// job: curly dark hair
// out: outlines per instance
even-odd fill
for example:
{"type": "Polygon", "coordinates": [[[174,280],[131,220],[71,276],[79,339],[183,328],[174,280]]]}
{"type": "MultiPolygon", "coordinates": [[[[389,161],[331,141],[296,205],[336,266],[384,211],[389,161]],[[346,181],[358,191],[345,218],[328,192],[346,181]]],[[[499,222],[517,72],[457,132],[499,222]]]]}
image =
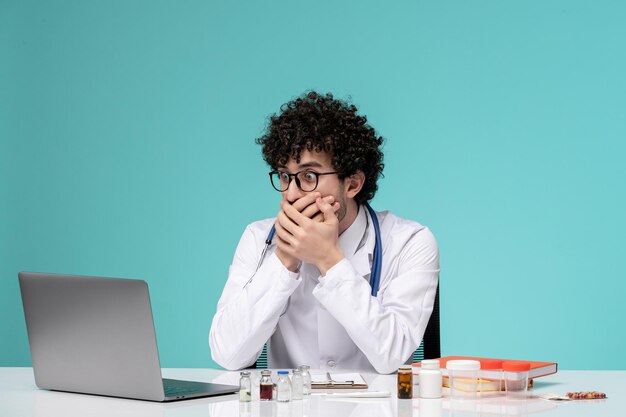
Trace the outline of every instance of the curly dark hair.
{"type": "Polygon", "coordinates": [[[367,122],[366,116],[357,114],[356,106],[335,98],[329,93],[322,95],[314,91],[308,91],[301,96],[281,106],[280,113],[271,115],[264,135],[256,139],[256,143],[262,146],[263,159],[274,170],[281,166],[285,166],[290,159],[300,162],[301,155],[304,150],[329,153],[333,167],[338,172],[340,180],[361,171],[365,174],[365,181],[363,187],[355,197],[355,201],[360,204],[370,201],[378,190],[377,182],[383,171],[383,154],[380,148],[384,141],[367,122]]]}

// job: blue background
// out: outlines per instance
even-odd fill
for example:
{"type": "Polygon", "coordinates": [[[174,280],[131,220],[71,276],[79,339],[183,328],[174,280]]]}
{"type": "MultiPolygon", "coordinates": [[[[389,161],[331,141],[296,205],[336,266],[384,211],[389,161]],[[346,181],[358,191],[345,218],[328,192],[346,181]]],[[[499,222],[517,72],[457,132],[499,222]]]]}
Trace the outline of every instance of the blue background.
{"type": "Polygon", "coordinates": [[[149,281],[162,363],[166,367],[213,367],[206,337],[236,244],[247,223],[276,214],[279,196],[270,187],[255,138],[261,134],[269,114],[309,88],[351,99],[385,138],[385,176],[372,206],[427,224],[437,236],[441,249],[442,353],[558,361],[562,369],[626,369],[624,323],[626,286],[624,277],[626,109],[626,3],[618,1],[529,0],[385,2],[203,1],[0,1],[0,366],[29,366],[30,358],[17,278],[19,270],[143,278],[149,281]]]}

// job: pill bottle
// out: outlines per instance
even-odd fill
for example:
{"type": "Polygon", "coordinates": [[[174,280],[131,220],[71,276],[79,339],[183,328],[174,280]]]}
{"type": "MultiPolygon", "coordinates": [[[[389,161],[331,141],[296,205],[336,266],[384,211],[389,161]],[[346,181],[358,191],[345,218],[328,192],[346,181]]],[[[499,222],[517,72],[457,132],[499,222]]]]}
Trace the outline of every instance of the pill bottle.
{"type": "Polygon", "coordinates": [[[440,365],[439,360],[433,359],[435,360],[423,360],[421,363],[421,368],[419,375],[419,396],[423,399],[432,399],[441,398],[442,394],[442,373],[440,369],[440,365]]]}
{"type": "Polygon", "coordinates": [[[260,386],[260,392],[259,397],[261,401],[267,401],[272,400],[273,394],[273,382],[271,376],[271,371],[267,370],[263,370],[261,373],[260,386]]]}
{"type": "Polygon", "coordinates": [[[479,370],[480,372],[480,362],[475,360],[449,360],[446,365],[448,372],[451,396],[454,399],[474,399],[477,397],[479,370]]]}
{"type": "Polygon", "coordinates": [[[252,384],[250,376],[252,374],[248,371],[241,371],[240,374],[239,390],[240,402],[250,402],[252,397],[251,393],[252,389],[252,384]]]}
{"type": "Polygon", "coordinates": [[[529,362],[517,361],[504,361],[502,366],[504,375],[506,394],[507,398],[517,398],[522,399],[528,397],[528,377],[531,366],[529,362]]]}
{"type": "Polygon", "coordinates": [[[301,400],[303,397],[303,377],[300,368],[292,370],[292,376],[291,383],[292,393],[291,400],[301,400]]]}
{"type": "Polygon", "coordinates": [[[503,361],[496,359],[480,359],[480,370],[479,385],[478,389],[482,397],[494,397],[500,395],[500,391],[504,391],[504,384],[502,367],[503,361]]]}
{"type": "Polygon", "coordinates": [[[278,374],[277,391],[276,400],[279,402],[287,402],[291,401],[292,391],[291,383],[289,379],[289,373],[286,371],[279,371],[278,374]]]}
{"type": "Polygon", "coordinates": [[[310,366],[308,365],[302,365],[298,368],[300,369],[302,373],[303,383],[303,395],[310,395],[311,393],[311,383],[310,366]]]}
{"type": "Polygon", "coordinates": [[[397,395],[399,399],[411,399],[413,393],[412,366],[404,366],[399,368],[398,372],[397,381],[397,395]]]}

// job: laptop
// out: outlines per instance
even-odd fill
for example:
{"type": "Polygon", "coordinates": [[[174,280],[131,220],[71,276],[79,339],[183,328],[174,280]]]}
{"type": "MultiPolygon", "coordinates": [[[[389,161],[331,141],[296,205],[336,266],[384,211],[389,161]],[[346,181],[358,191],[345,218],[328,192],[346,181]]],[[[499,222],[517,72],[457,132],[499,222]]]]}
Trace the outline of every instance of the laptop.
{"type": "Polygon", "coordinates": [[[147,283],[142,280],[20,272],[19,279],[36,385],[43,389],[135,399],[163,402],[236,393],[240,389],[235,386],[162,378],[152,313],[147,283]]]}

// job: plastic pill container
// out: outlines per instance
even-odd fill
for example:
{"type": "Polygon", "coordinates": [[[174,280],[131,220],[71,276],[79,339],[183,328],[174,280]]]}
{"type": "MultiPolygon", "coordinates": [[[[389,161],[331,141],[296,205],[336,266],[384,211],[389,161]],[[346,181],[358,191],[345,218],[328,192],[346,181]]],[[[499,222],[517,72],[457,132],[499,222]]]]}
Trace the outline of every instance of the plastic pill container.
{"type": "Polygon", "coordinates": [[[507,398],[526,398],[528,395],[528,377],[531,366],[529,362],[515,361],[505,361],[502,366],[503,370],[506,393],[507,398]]]}
{"type": "Polygon", "coordinates": [[[440,368],[440,362],[436,359],[431,360],[423,360],[420,373],[419,374],[419,390],[420,398],[427,399],[436,399],[442,397],[442,374],[440,368]]]}
{"type": "Polygon", "coordinates": [[[480,369],[480,362],[475,360],[449,360],[446,365],[448,372],[450,387],[450,391],[452,399],[476,399],[478,388],[478,381],[480,369]]]}
{"type": "Polygon", "coordinates": [[[504,389],[503,373],[502,369],[503,361],[495,359],[481,359],[480,363],[479,392],[481,393],[481,397],[490,397],[499,395],[504,389]]]}

